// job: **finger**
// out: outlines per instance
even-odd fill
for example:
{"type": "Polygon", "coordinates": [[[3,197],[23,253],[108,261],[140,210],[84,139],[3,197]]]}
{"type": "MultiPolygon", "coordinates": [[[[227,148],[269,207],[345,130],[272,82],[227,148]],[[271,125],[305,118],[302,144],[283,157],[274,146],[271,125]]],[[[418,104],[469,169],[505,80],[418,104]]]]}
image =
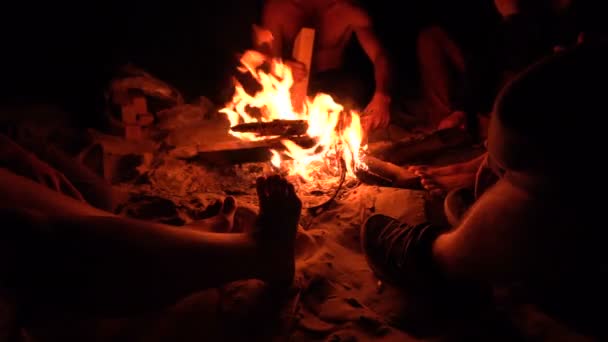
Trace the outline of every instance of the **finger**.
{"type": "Polygon", "coordinates": [[[438,188],[437,184],[432,180],[428,178],[422,177],[420,183],[421,181],[421,183],[425,189],[429,190],[431,189],[438,188]]]}
{"type": "Polygon", "coordinates": [[[420,170],[415,170],[413,171],[414,175],[415,175],[419,177],[424,177],[426,176],[425,172],[424,172],[420,170]]]}
{"type": "Polygon", "coordinates": [[[413,165],[415,166],[410,166],[408,167],[408,171],[415,173],[417,176],[418,174],[419,173],[423,173],[428,169],[424,166],[423,166],[413,165]]]}
{"type": "Polygon", "coordinates": [[[62,185],[60,180],[62,176],[58,175],[54,175],[56,176],[51,175],[50,178],[52,180],[54,188],[58,191],[58,192],[63,193],[62,185]]]}
{"type": "Polygon", "coordinates": [[[86,202],[86,201],[80,192],[64,175],[60,175],[60,179],[65,189],[66,194],[82,202],[86,202]]]}
{"type": "Polygon", "coordinates": [[[271,196],[275,197],[281,195],[282,189],[281,185],[282,185],[281,181],[281,177],[278,175],[272,175],[270,181],[270,187],[271,185],[270,192],[271,196]]]}
{"type": "Polygon", "coordinates": [[[43,183],[44,184],[49,188],[55,191],[60,192],[61,192],[61,190],[59,185],[55,177],[54,177],[49,174],[44,174],[43,177],[44,180],[43,183]]]}

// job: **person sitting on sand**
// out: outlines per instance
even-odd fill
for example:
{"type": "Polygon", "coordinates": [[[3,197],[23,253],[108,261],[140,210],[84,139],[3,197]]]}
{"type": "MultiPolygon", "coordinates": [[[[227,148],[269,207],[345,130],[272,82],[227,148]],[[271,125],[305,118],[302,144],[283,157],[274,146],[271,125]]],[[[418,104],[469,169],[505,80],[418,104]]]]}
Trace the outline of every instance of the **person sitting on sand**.
{"type": "MultiPolygon", "coordinates": [[[[484,293],[483,288],[501,287],[516,289],[519,296],[549,316],[569,325],[577,332],[606,339],[602,315],[596,313],[608,304],[606,293],[608,261],[604,245],[606,240],[603,203],[589,199],[589,186],[582,186],[571,178],[580,173],[580,166],[603,154],[603,128],[584,119],[588,113],[601,114],[606,91],[601,85],[608,75],[608,45],[592,45],[584,44],[544,59],[513,79],[501,92],[494,105],[488,134],[488,153],[493,165],[497,166],[499,179],[480,196],[465,214],[456,220],[451,228],[426,223],[414,226],[377,213],[367,219],[361,230],[361,243],[370,265],[380,278],[408,290],[419,298],[431,298],[439,309],[441,304],[458,301],[461,305],[443,313],[455,315],[473,304],[472,296],[484,293]]],[[[593,193],[605,193],[604,182],[593,184],[593,193]]]]}
{"type": "Polygon", "coordinates": [[[467,123],[472,134],[484,136],[486,132],[480,132],[477,125],[478,115],[486,115],[490,111],[492,103],[497,93],[510,78],[534,62],[556,50],[573,45],[582,38],[580,25],[577,21],[575,5],[573,0],[553,0],[548,2],[549,6],[535,2],[528,2],[517,0],[494,0],[494,6],[500,17],[497,24],[491,23],[480,24],[486,28],[481,30],[475,25],[475,31],[458,33],[463,30],[461,18],[455,24],[453,30],[447,30],[441,26],[433,26],[423,29],[418,37],[417,46],[424,100],[430,123],[439,129],[462,127],[467,123]]]}
{"type": "MultiPolygon", "coordinates": [[[[483,154],[466,162],[438,167],[422,166],[412,166],[407,169],[421,178],[422,186],[434,195],[444,195],[448,192],[460,188],[467,188],[474,191],[477,197],[485,186],[480,186],[473,190],[475,184],[490,184],[497,179],[492,174],[493,168],[487,154],[483,154]]],[[[576,44],[582,44],[583,36],[576,28],[573,21],[573,1],[568,0],[560,1],[556,0],[550,2],[556,15],[555,19],[560,19],[560,22],[570,23],[561,29],[567,32],[547,36],[553,37],[549,45],[545,44],[545,48],[541,48],[537,53],[531,55],[539,56],[546,53],[551,45],[553,53],[561,51],[567,46],[559,38],[563,39],[574,32],[579,34],[576,38],[576,44]],[[555,45],[560,41],[562,45],[555,45]]],[[[513,16],[519,13],[516,1],[502,1],[496,0],[495,4],[505,19],[513,20],[513,16]]],[[[525,61],[520,63],[509,63],[513,65],[517,64],[520,68],[530,63],[525,61]]],[[[446,123],[452,119],[446,119],[445,123],[440,125],[441,129],[452,125],[446,123]]],[[[526,59],[520,56],[520,60],[527,60],[532,58],[526,59]]],[[[530,43],[525,46],[534,45],[530,43]]]]}
{"type": "Polygon", "coordinates": [[[250,227],[233,227],[236,203],[232,197],[225,198],[220,215],[181,227],[176,227],[118,216],[89,204],[79,190],[61,173],[5,138],[1,149],[3,165],[0,169],[0,208],[4,223],[1,230],[0,253],[3,261],[0,267],[0,288],[4,301],[12,304],[18,325],[23,326],[44,316],[45,311],[61,314],[119,315],[164,307],[194,292],[236,280],[258,278],[278,287],[289,285],[294,277],[294,243],[302,205],[292,185],[279,176],[257,179],[257,191],[260,209],[255,224],[250,227]],[[238,231],[229,234],[217,231],[238,231]]]}
{"type": "MultiPolygon", "coordinates": [[[[305,77],[307,72],[304,65],[292,59],[292,52],[296,36],[303,27],[315,28],[315,49],[313,53],[311,76],[309,87],[309,93],[323,92],[336,97],[339,102],[354,102],[355,106],[363,108],[365,105],[364,113],[370,116],[365,122],[368,129],[384,128],[388,126],[390,119],[390,72],[389,60],[383,47],[374,33],[371,19],[363,9],[348,0],[267,0],[264,5],[262,17],[262,27],[272,33],[272,39],[262,40],[269,44],[269,53],[276,57],[283,58],[293,71],[294,81],[297,82],[305,77]],[[375,90],[368,104],[359,103],[367,98],[365,85],[356,73],[348,72],[345,67],[346,48],[353,36],[357,37],[361,46],[373,64],[375,80],[375,90]]],[[[263,51],[264,46],[257,47],[263,51]]]]}

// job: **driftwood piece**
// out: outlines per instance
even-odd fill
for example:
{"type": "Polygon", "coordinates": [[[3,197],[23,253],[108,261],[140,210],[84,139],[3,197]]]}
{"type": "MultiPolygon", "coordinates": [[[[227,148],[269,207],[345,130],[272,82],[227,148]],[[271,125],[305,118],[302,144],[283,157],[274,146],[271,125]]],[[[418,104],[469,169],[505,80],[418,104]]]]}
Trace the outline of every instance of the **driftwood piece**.
{"type": "MultiPolygon", "coordinates": [[[[280,142],[285,138],[275,138],[258,141],[245,141],[239,140],[220,142],[202,149],[198,149],[189,153],[185,150],[180,158],[189,160],[215,164],[238,164],[254,162],[261,162],[270,161],[272,157],[270,150],[283,150],[285,146],[280,142]]],[[[291,137],[290,140],[301,146],[306,148],[314,146],[314,141],[305,135],[304,137],[291,137]]],[[[178,153],[173,154],[178,156],[178,153]]]]}
{"type": "Polygon", "coordinates": [[[448,149],[464,146],[471,143],[470,136],[465,132],[456,128],[437,131],[421,139],[409,139],[392,142],[381,142],[368,144],[368,153],[375,157],[394,164],[401,165],[413,162],[420,159],[434,156],[448,149]]]}
{"type": "Polygon", "coordinates": [[[364,158],[369,170],[357,172],[357,176],[361,181],[365,183],[391,187],[419,190],[423,189],[420,178],[411,172],[400,166],[369,156],[364,158]]]}
{"type": "Polygon", "coordinates": [[[270,122],[257,122],[241,124],[231,127],[231,130],[235,132],[248,133],[254,133],[258,136],[280,136],[287,137],[303,135],[307,132],[308,128],[307,122],[303,120],[274,120],[270,122]]]}
{"type": "Polygon", "coordinates": [[[309,77],[308,77],[311,67],[315,36],[315,30],[310,28],[302,28],[298,35],[297,35],[292,53],[294,59],[304,65],[307,71],[307,76],[302,80],[300,82],[294,83],[291,89],[292,102],[296,110],[299,111],[302,107],[306,98],[308,90],[309,77]]]}

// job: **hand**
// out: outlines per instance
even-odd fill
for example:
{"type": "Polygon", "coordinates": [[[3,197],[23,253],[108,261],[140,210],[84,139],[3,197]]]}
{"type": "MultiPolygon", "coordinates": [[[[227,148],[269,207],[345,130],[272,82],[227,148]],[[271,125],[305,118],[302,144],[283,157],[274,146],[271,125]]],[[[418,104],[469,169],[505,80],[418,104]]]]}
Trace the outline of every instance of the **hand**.
{"type": "Polygon", "coordinates": [[[517,0],[495,0],[494,3],[496,8],[503,18],[512,15],[519,13],[520,10],[519,5],[519,1],[517,0]]]}
{"type": "Polygon", "coordinates": [[[308,74],[308,72],[306,66],[302,63],[298,61],[294,60],[286,60],[284,63],[291,69],[294,82],[294,83],[298,83],[302,81],[307,78],[308,74]]]}
{"type": "Polygon", "coordinates": [[[81,194],[69,180],[64,175],[36,157],[32,154],[29,154],[22,160],[19,171],[23,172],[25,176],[28,176],[32,179],[54,190],[78,200],[84,202],[86,201],[81,194]]]}
{"type": "Polygon", "coordinates": [[[255,46],[260,47],[264,45],[266,45],[270,46],[272,43],[274,39],[272,32],[260,26],[254,24],[252,26],[254,38],[255,46]]]}
{"type": "Polygon", "coordinates": [[[390,104],[391,100],[389,96],[382,94],[376,93],[370,102],[364,110],[364,114],[369,116],[364,117],[364,127],[366,131],[374,130],[380,128],[385,128],[389,126],[390,120],[390,104]]]}

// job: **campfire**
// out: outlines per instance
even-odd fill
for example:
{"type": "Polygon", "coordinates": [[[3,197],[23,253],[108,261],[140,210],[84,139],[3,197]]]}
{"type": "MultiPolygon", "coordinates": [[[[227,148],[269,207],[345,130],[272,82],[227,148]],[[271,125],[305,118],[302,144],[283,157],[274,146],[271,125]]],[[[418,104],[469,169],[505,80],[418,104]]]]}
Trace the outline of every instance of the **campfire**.
{"type": "Polygon", "coordinates": [[[335,102],[330,95],[321,93],[306,99],[299,110],[292,101],[291,89],[294,82],[290,68],[280,60],[269,57],[251,49],[243,54],[239,71],[250,74],[262,88],[254,94],[248,93],[240,82],[235,81],[235,93],[231,102],[219,111],[227,115],[231,125],[230,134],[242,140],[250,141],[278,139],[284,149],[271,151],[272,155],[271,163],[276,169],[285,171],[292,176],[297,176],[305,181],[312,181],[324,175],[332,175],[341,174],[345,177],[354,178],[356,171],[367,168],[361,157],[367,146],[362,146],[363,133],[359,114],[352,110],[346,110],[342,105],[335,102]]]}

